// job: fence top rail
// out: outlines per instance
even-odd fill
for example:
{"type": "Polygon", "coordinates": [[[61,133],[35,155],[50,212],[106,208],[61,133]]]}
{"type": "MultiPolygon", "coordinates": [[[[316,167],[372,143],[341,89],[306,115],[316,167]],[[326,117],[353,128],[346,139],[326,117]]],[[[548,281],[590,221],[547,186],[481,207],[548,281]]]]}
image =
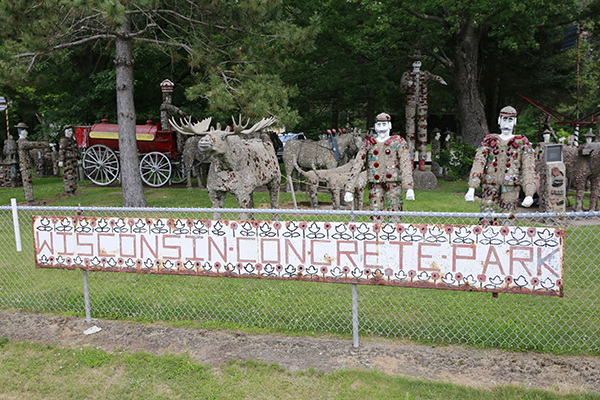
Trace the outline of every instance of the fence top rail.
{"type": "MultiPolygon", "coordinates": [[[[64,206],[17,206],[18,210],[56,213],[60,211],[69,212],[83,212],[87,213],[100,212],[163,212],[230,213],[278,214],[291,215],[317,215],[340,216],[392,216],[415,217],[468,218],[529,219],[552,218],[589,218],[600,217],[600,212],[596,211],[557,213],[543,213],[539,212],[523,213],[489,213],[455,212],[411,211],[375,211],[363,210],[359,211],[349,210],[323,210],[303,209],[299,210],[291,209],[267,209],[263,208],[257,209],[226,208],[222,209],[210,208],[148,207],[86,207],[64,206]]],[[[12,211],[12,206],[0,206],[0,211],[12,211]]]]}

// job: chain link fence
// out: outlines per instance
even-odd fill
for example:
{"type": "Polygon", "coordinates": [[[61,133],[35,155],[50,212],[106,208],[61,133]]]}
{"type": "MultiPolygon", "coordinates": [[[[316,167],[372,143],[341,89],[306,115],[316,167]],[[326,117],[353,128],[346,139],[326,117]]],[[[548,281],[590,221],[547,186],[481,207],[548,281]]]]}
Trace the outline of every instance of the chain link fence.
{"type": "MultiPolygon", "coordinates": [[[[488,346],[517,350],[540,350],[558,352],[600,352],[600,212],[589,213],[492,215],[500,222],[518,226],[549,226],[566,229],[564,298],[502,293],[496,298],[491,293],[371,286],[358,286],[359,331],[361,335],[374,335],[415,340],[488,346]]],[[[352,334],[352,285],[308,282],[95,272],[88,273],[92,318],[151,320],[195,320],[205,327],[259,327],[274,332],[325,332],[352,334]]],[[[0,207],[0,307],[42,312],[60,312],[85,316],[82,271],[76,270],[38,269],[34,267],[32,216],[76,216],[78,212],[94,217],[213,219],[213,209],[154,208],[140,209],[53,207],[17,207],[23,251],[16,252],[12,207],[0,207]]],[[[372,213],[367,211],[254,210],[253,219],[288,221],[371,222],[372,213]]],[[[404,212],[400,213],[380,213],[382,218],[395,217],[408,224],[476,225],[484,214],[404,212]]],[[[240,219],[240,209],[223,209],[220,219],[240,219]]]]}

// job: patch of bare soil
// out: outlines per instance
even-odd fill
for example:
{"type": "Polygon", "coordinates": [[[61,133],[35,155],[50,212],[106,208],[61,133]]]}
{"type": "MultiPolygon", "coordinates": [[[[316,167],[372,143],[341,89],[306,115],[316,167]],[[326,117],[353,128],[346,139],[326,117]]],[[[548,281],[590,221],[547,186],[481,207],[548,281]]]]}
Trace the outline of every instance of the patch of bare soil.
{"type": "Polygon", "coordinates": [[[155,354],[187,354],[198,362],[218,366],[231,359],[252,359],[269,363],[276,363],[291,371],[305,370],[311,367],[326,372],[342,369],[379,369],[392,376],[400,376],[423,380],[440,381],[486,389],[499,385],[511,385],[555,391],[561,393],[600,392],[600,357],[588,356],[560,356],[548,354],[510,352],[492,349],[472,349],[456,345],[444,346],[425,346],[406,341],[375,338],[361,339],[359,348],[354,348],[351,340],[322,337],[303,337],[272,335],[253,335],[236,332],[214,331],[168,327],[162,323],[145,324],[121,321],[97,320],[87,323],[84,319],[0,310],[0,337],[7,337],[12,341],[28,341],[74,348],[80,346],[94,346],[110,352],[116,350],[143,351],[155,354]],[[87,336],[83,332],[93,325],[102,329],[98,332],[87,336]]]}

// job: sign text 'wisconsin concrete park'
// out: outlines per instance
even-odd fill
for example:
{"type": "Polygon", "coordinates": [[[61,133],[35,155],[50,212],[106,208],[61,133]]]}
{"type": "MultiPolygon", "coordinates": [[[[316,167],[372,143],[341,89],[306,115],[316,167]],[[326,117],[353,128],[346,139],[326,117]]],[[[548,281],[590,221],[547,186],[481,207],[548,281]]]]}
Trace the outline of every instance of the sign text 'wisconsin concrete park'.
{"type": "Polygon", "coordinates": [[[218,221],[214,220],[33,216],[36,266],[40,268],[82,269],[90,271],[109,271],[286,280],[378,285],[559,296],[563,295],[564,229],[540,227],[464,226],[379,223],[218,221]]]}

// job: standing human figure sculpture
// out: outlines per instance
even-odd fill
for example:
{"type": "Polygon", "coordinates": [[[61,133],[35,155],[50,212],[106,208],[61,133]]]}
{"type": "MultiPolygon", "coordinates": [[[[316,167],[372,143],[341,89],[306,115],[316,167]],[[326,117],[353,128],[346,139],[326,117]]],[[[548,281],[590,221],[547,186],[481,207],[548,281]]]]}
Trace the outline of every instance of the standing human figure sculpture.
{"type": "Polygon", "coordinates": [[[427,158],[427,126],[428,98],[427,81],[432,80],[447,85],[443,78],[427,71],[421,71],[422,60],[424,57],[418,52],[410,57],[413,61],[413,70],[405,72],[401,78],[401,90],[405,95],[406,135],[412,164],[414,160],[418,140],[419,161],[418,166],[419,170],[424,171],[427,158]],[[418,128],[414,125],[417,124],[418,128]]]}
{"type": "Polygon", "coordinates": [[[443,177],[443,169],[439,163],[441,147],[440,138],[441,140],[441,132],[437,127],[431,132],[435,135],[431,141],[431,170],[436,177],[436,178],[443,177]]]}
{"type": "Polygon", "coordinates": [[[33,193],[32,178],[31,163],[30,150],[39,148],[42,149],[49,146],[48,142],[38,141],[31,141],[27,140],[28,133],[26,129],[28,126],[22,122],[21,122],[16,126],[19,132],[19,139],[17,140],[19,160],[19,165],[24,189],[25,199],[29,205],[35,205],[33,193]]]}
{"type": "Polygon", "coordinates": [[[402,211],[402,198],[403,188],[406,189],[406,200],[414,200],[412,165],[407,144],[403,138],[397,135],[389,136],[392,127],[390,114],[382,113],[376,116],[375,132],[377,137],[367,137],[364,141],[364,146],[359,151],[354,161],[354,165],[350,171],[350,178],[345,188],[344,200],[349,203],[354,199],[354,189],[360,172],[366,169],[369,192],[370,207],[372,211],[380,211],[384,210],[395,211],[402,211]]]}
{"type": "Polygon", "coordinates": [[[68,196],[72,196],[76,194],[77,186],[77,169],[79,161],[81,158],[78,146],[76,141],[73,137],[73,128],[68,124],[64,129],[64,136],[59,140],[58,166],[63,168],[63,187],[68,196]]]}
{"type": "Polygon", "coordinates": [[[498,123],[501,130],[501,134],[487,134],[476,152],[469,178],[469,189],[465,196],[465,201],[474,201],[474,190],[481,185],[482,189],[482,199],[481,212],[515,211],[518,204],[520,191],[522,188],[526,196],[521,205],[528,208],[533,202],[533,196],[536,190],[535,171],[535,155],[531,144],[525,136],[512,134],[517,121],[517,112],[512,106],[506,106],[500,112],[498,123]]]}

